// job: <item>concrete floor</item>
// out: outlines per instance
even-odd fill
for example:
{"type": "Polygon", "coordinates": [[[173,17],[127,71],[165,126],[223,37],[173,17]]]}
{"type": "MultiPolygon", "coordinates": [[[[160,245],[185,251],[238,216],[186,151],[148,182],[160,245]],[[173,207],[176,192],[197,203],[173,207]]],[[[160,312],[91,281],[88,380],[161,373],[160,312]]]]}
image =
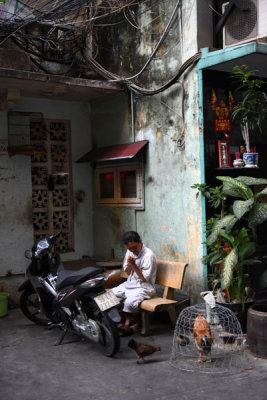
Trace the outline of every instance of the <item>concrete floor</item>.
{"type": "Polygon", "coordinates": [[[53,346],[59,335],[58,329],[49,330],[33,324],[25,318],[19,309],[9,310],[7,316],[0,318],[0,398],[4,400],[49,400],[53,398],[64,400],[82,399],[87,400],[100,400],[104,399],[117,400],[125,399],[130,400],[168,400],[207,400],[237,400],[242,399],[265,400],[267,396],[266,392],[267,360],[254,358],[249,353],[246,367],[229,375],[217,375],[183,371],[170,365],[169,360],[172,348],[173,332],[165,322],[153,323],[151,336],[142,339],[138,333],[132,336],[121,338],[121,349],[114,358],[108,358],[102,355],[94,344],[90,342],[74,342],[57,346],[53,346]],[[128,341],[133,337],[137,340],[161,346],[162,351],[153,354],[145,364],[137,364],[135,354],[127,347],[128,341]]]}

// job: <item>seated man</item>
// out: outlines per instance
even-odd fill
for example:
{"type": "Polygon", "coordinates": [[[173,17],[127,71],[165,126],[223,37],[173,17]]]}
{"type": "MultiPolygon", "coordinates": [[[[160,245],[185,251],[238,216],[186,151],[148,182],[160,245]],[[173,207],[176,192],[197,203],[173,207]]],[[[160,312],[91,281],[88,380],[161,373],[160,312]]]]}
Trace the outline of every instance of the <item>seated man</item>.
{"type": "Polygon", "coordinates": [[[138,232],[130,231],[123,234],[123,241],[127,248],[127,251],[124,260],[123,267],[128,275],[127,281],[112,289],[115,294],[121,301],[125,299],[123,309],[125,320],[125,324],[120,324],[119,327],[129,333],[138,330],[138,319],[139,305],[144,299],[148,299],[155,294],[155,284],[157,268],[156,262],[156,258],[153,252],[143,244],[138,232]]]}

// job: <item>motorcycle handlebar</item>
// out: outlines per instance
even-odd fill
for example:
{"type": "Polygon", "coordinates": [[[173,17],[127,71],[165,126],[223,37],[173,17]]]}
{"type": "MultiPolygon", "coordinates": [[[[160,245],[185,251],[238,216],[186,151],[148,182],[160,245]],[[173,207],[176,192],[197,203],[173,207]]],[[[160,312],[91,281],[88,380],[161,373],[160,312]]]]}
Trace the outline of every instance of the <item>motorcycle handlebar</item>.
{"type": "Polygon", "coordinates": [[[49,235],[48,238],[51,243],[53,243],[62,232],[63,231],[59,231],[53,235],[49,235]]]}

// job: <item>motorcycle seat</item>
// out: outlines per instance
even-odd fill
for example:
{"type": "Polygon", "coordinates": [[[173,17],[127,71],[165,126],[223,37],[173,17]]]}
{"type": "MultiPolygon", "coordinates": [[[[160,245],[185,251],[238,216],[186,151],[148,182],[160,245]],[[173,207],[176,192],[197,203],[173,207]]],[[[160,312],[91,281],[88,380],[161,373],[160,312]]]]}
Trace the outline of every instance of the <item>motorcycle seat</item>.
{"type": "Polygon", "coordinates": [[[101,274],[103,270],[98,268],[92,267],[88,267],[76,271],[70,270],[64,270],[59,273],[57,278],[56,285],[56,290],[58,290],[62,288],[70,285],[74,285],[86,280],[94,276],[101,274]]]}

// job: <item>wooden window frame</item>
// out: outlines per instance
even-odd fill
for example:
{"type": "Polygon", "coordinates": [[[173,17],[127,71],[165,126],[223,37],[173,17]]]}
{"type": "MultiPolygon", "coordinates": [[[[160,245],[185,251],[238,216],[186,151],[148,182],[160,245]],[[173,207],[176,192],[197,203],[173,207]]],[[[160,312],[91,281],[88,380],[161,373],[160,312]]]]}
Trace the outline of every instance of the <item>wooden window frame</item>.
{"type": "Polygon", "coordinates": [[[109,166],[105,165],[96,167],[95,177],[96,181],[96,205],[99,206],[127,207],[143,208],[143,170],[141,161],[136,163],[128,163],[114,164],[109,166]],[[134,169],[136,172],[136,190],[137,196],[133,198],[121,198],[120,173],[122,171],[129,171],[134,169]],[[104,173],[114,173],[114,198],[102,199],[100,196],[100,175],[104,173]]]}

